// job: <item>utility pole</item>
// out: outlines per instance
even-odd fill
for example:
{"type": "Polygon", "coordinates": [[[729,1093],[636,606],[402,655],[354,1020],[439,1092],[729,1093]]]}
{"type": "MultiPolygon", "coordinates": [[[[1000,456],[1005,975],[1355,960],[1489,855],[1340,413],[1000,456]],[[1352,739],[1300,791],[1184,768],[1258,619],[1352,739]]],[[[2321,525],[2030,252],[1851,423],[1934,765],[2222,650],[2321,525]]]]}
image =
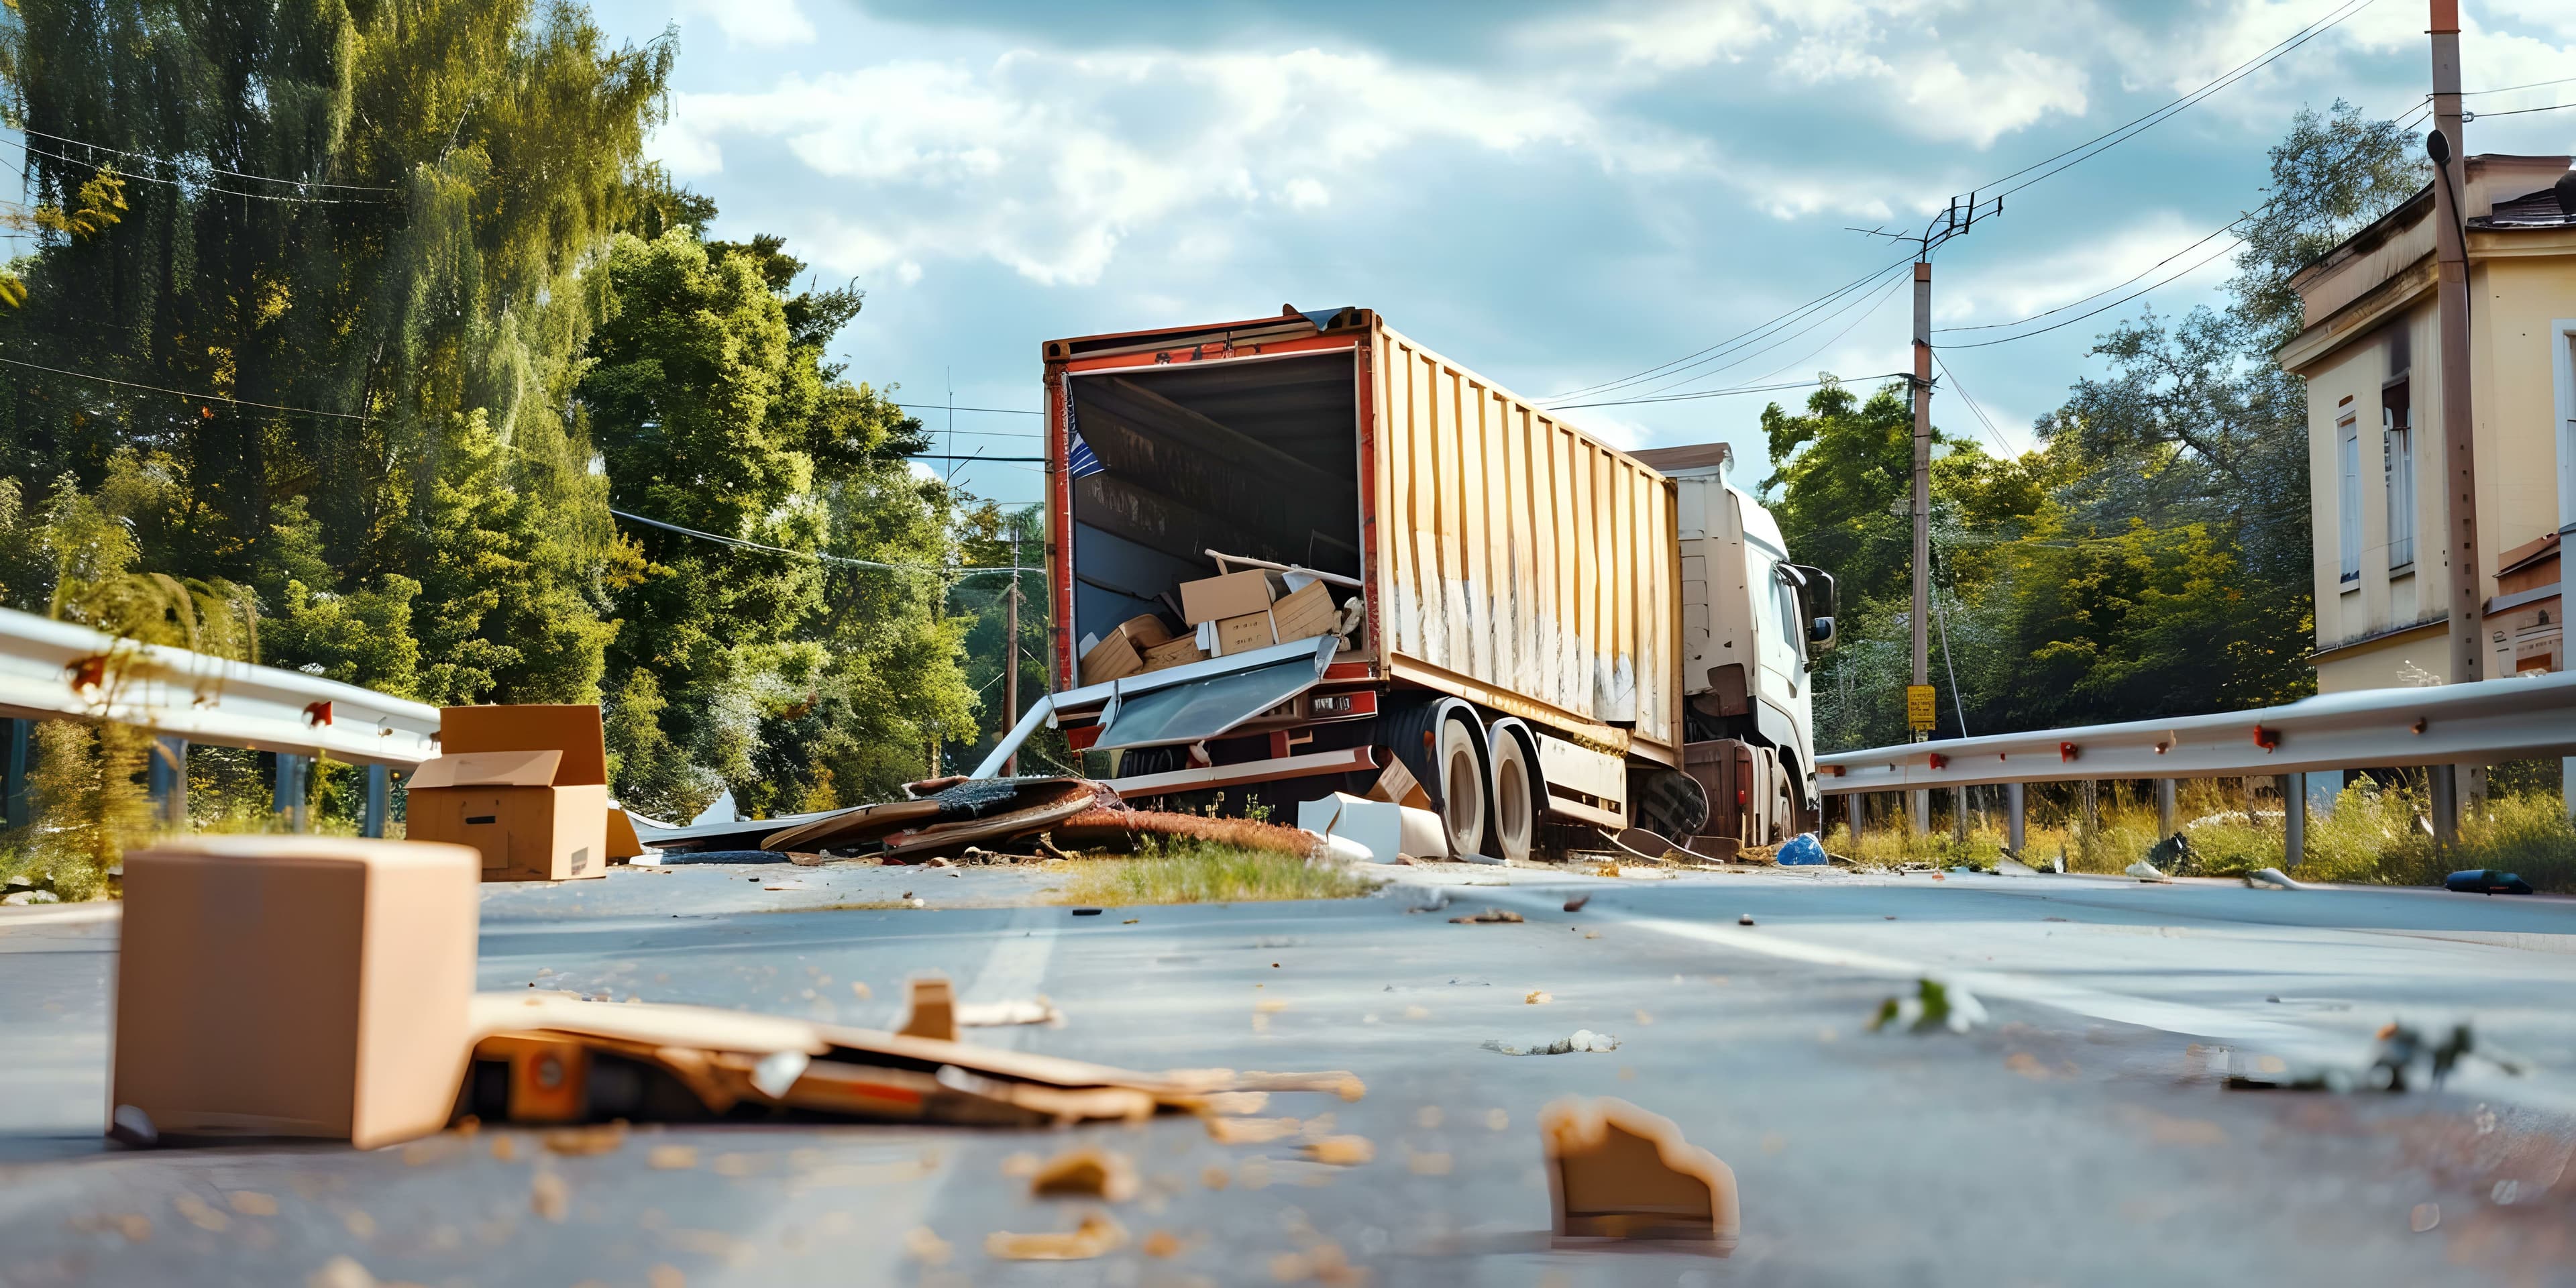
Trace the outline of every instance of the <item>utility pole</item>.
{"type": "MultiPolygon", "coordinates": [[[[2469,683],[2482,679],[2484,580],[2479,544],[2470,353],[2468,262],[2460,199],[2465,183],[2465,148],[2461,102],[2458,0],[2429,0],[2434,133],[2425,142],[2438,173],[2433,186],[2437,242],[2441,417],[2447,467],[2446,510],[2449,531],[2451,683],[2469,683]]],[[[2455,839],[2461,798],[2458,766],[2433,766],[2434,820],[2438,839],[2447,844],[2455,839]]]]}
{"type": "MultiPolygon", "coordinates": [[[[1018,614],[1020,599],[1019,547],[1020,517],[1014,513],[1006,519],[1011,541],[1011,568],[1003,655],[1005,708],[1001,725],[1001,733],[1005,738],[1016,725],[1019,716],[1017,660],[1018,614]]],[[[1005,777],[1016,777],[1016,748],[1004,762],[1005,777]]]]}
{"type": "MultiPolygon", "coordinates": [[[[1932,424],[1930,404],[1932,385],[1930,236],[1926,236],[1920,256],[1913,266],[1912,491],[1912,538],[1911,685],[1928,686],[1929,548],[1929,476],[1932,424]]],[[[1908,794],[1913,832],[1920,835],[1929,831],[1928,790],[1918,788],[1908,794]]],[[[1917,739],[1928,736],[1917,730],[1917,739]]]]}

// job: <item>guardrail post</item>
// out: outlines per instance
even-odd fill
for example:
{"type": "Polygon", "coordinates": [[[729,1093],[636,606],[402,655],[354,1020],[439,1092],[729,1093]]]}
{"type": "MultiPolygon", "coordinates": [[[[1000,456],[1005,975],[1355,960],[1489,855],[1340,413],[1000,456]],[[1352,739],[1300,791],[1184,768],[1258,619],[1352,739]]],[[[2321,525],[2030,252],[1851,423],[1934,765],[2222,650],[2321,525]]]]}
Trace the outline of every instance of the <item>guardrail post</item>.
{"type": "Polygon", "coordinates": [[[1855,859],[1859,857],[1863,827],[1865,793],[1851,792],[1844,795],[1850,834],[1850,845],[1855,859]]]}
{"type": "Polygon", "coordinates": [[[2291,773],[2278,776],[2284,807],[2285,849],[2284,871],[2295,871],[2303,856],[2307,805],[2305,789],[2305,773],[2291,773]]]}
{"type": "Polygon", "coordinates": [[[1967,786],[1961,785],[1953,788],[1954,800],[1953,836],[1956,843],[1964,846],[1969,836],[1969,790],[1967,786]]]}
{"type": "Polygon", "coordinates": [[[154,738],[147,764],[147,784],[154,819],[164,827],[174,830],[184,830],[188,820],[187,791],[187,765],[189,744],[186,739],[171,735],[161,735],[154,738]]]}
{"type": "Polygon", "coordinates": [[[308,812],[306,802],[306,789],[308,758],[297,754],[280,752],[274,754],[273,813],[285,816],[290,831],[301,833],[308,830],[308,812]]]}
{"type": "Polygon", "coordinates": [[[2427,766],[2431,821],[2437,845],[2447,850],[2457,843],[2459,806],[2455,765],[2444,763],[2427,766]]]}
{"type": "Polygon", "coordinates": [[[1915,789],[1906,793],[1908,804],[1908,818],[1910,826],[1910,835],[1919,836],[1929,833],[1929,789],[1915,789]]]}
{"type": "Polygon", "coordinates": [[[2006,784],[2006,805],[2008,840],[2009,847],[2017,860],[2027,863],[2025,855],[2026,833],[2025,784],[2014,782],[2006,784]]]}
{"type": "Polygon", "coordinates": [[[5,810],[6,825],[13,828],[26,826],[32,821],[28,793],[28,769],[31,723],[28,719],[9,719],[8,746],[5,765],[5,783],[0,783],[0,808],[5,810]]]}
{"type": "Polygon", "coordinates": [[[371,838],[385,837],[389,813],[390,768],[380,764],[366,766],[365,797],[361,829],[362,835],[371,838]]]}
{"type": "Polygon", "coordinates": [[[2177,782],[2173,778],[2156,779],[2156,788],[2159,840],[2172,835],[2176,830],[2177,798],[2177,782]]]}

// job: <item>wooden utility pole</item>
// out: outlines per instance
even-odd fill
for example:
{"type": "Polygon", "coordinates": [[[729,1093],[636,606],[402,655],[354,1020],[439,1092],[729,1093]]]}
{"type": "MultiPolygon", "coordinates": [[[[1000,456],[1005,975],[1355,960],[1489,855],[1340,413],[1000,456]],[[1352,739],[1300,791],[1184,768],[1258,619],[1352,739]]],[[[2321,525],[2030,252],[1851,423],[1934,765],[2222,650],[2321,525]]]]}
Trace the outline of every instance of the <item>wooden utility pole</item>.
{"type": "MultiPolygon", "coordinates": [[[[1912,535],[1911,685],[1928,686],[1929,548],[1929,476],[1932,427],[1930,403],[1932,384],[1930,240],[1927,236],[1922,254],[1913,265],[1912,535]]],[[[1928,792],[1919,788],[1909,793],[1912,828],[1918,834],[1928,831],[1928,792]]]]}
{"type": "MultiPolygon", "coordinates": [[[[2429,0],[2434,133],[2427,138],[2427,150],[2438,171],[2433,186],[2437,242],[2438,306],[2442,432],[2447,466],[2445,498],[2449,545],[2451,683],[2471,683],[2483,678],[2484,575],[2479,549],[2467,255],[2461,205],[2467,152],[2462,131],[2458,0],[2429,0]]],[[[2457,766],[2440,765],[2432,772],[2435,833],[2445,844],[2455,838],[2461,794],[2457,766]]]]}
{"type": "MultiPolygon", "coordinates": [[[[1013,514],[1007,520],[1011,538],[1011,568],[1003,656],[1004,712],[1000,728],[1001,736],[1007,737],[1018,722],[1017,623],[1020,598],[1019,547],[1019,517],[1013,514]]],[[[1005,777],[1016,777],[1017,752],[1015,748],[1004,763],[1005,777]]]]}

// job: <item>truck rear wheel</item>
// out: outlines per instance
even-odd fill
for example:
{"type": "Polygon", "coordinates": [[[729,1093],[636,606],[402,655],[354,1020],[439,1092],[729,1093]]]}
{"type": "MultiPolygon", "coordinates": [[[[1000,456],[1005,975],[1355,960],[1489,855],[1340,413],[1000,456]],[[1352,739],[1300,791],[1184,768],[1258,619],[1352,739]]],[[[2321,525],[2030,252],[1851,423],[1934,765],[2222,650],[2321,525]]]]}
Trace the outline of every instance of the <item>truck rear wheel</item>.
{"type": "Polygon", "coordinates": [[[1487,805],[1487,787],[1482,757],[1478,753],[1479,730],[1464,720],[1451,719],[1440,722],[1439,757],[1441,792],[1441,815],[1454,855],[1463,857],[1480,853],[1484,846],[1487,805]]]}
{"type": "Polygon", "coordinates": [[[1523,743],[1507,733],[1492,740],[1495,848],[1506,862],[1524,862],[1531,856],[1537,831],[1536,782],[1523,743]]]}

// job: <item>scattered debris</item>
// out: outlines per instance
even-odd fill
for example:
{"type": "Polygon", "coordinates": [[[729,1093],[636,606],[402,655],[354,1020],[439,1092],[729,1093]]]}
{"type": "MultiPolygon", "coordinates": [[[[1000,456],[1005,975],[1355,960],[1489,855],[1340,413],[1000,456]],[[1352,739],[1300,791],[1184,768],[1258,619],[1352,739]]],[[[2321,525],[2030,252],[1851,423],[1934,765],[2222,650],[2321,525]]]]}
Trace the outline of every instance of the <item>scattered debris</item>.
{"type": "Polygon", "coordinates": [[[555,1129],[543,1134],[542,1145],[549,1153],[573,1157],[592,1156],[615,1152],[624,1145],[628,1128],[621,1120],[607,1123],[555,1129]]]}
{"type": "Polygon", "coordinates": [[[1512,1056],[1565,1054],[1570,1053],[1605,1053],[1619,1049],[1619,1039],[1613,1035],[1596,1033],[1587,1029],[1579,1029],[1568,1037],[1517,1044],[1491,1040],[1482,1043],[1482,1048],[1512,1056]]]}
{"type": "Polygon", "coordinates": [[[1103,914],[1103,909],[1095,907],[1078,907],[1071,910],[1071,916],[1099,916],[1103,914]]]}
{"type": "Polygon", "coordinates": [[[2337,1067],[2292,1074],[2284,1062],[2267,1056],[2252,1073],[2230,1073],[2224,1085],[2235,1090],[2300,1090],[2342,1092],[2357,1090],[2405,1092],[2414,1084],[2409,1079],[2421,1076],[2436,1089],[2468,1056],[2482,1059],[2508,1075],[2519,1076],[2529,1071],[2527,1063],[2492,1047],[2480,1052],[2469,1024],[2458,1024],[2437,1044],[2409,1025],[2392,1022],[2378,1030],[2379,1045],[2370,1063],[2358,1071],[2337,1067]]]}
{"type": "Polygon", "coordinates": [[[1301,1144],[1300,1149],[1308,1159],[1319,1163],[1337,1166],[1351,1166],[1369,1163],[1374,1159],[1374,1145],[1368,1138],[1355,1135],[1333,1135],[1301,1144]]]}
{"type": "Polygon", "coordinates": [[[107,1134],[120,1143],[139,1148],[150,1148],[158,1143],[158,1132],[150,1116],[138,1106],[121,1104],[115,1107],[107,1134]]]}
{"type": "Polygon", "coordinates": [[[2125,870],[2126,874],[2136,878],[2143,883],[2171,883],[2172,877],[2144,860],[2131,862],[2125,870]]]}
{"type": "Polygon", "coordinates": [[[909,981],[909,994],[906,1020],[895,1030],[900,1035],[955,1042],[958,1028],[953,986],[944,976],[920,976],[909,981]]]}
{"type": "Polygon", "coordinates": [[[1996,875],[2017,877],[2038,875],[2036,870],[2008,855],[1997,858],[1994,871],[1996,875]]]}
{"type": "Polygon", "coordinates": [[[647,1166],[656,1170],[692,1170],[697,1165],[697,1150],[693,1147],[682,1145],[657,1145],[647,1152],[647,1166]]]}
{"type": "Polygon", "coordinates": [[[1077,1260],[1098,1257],[1125,1244],[1127,1232],[1107,1215],[1096,1213],[1085,1216],[1075,1230],[1070,1232],[1018,1234],[997,1231],[987,1236],[985,1249],[988,1256],[1005,1260],[1077,1260]]]}
{"type": "Polygon", "coordinates": [[[1488,908],[1476,914],[1450,918],[1450,924],[1519,924],[1524,922],[1524,918],[1519,914],[1508,910],[1496,908],[1488,908]]]}
{"type": "Polygon", "coordinates": [[[1750,913],[1740,914],[1738,921],[1739,925],[1748,927],[1757,925],[1754,919],[1750,913]]]}
{"type": "Polygon", "coordinates": [[[1553,1001],[1552,995],[1543,990],[1533,990],[1526,994],[1524,1000],[1525,1004],[1534,1005],[1546,1004],[1553,1001]]]}
{"type": "Polygon", "coordinates": [[[1130,809],[1122,803],[1106,803],[1080,812],[1050,828],[1051,846],[1074,850],[1128,853],[1143,847],[1149,841],[1197,840],[1236,848],[1275,853],[1301,859],[1310,857],[1317,848],[1317,836],[1300,828],[1239,818],[1224,818],[1174,812],[1130,809]]]}
{"type": "Polygon", "coordinates": [[[1281,1139],[1296,1134],[1302,1125],[1298,1119],[1291,1117],[1263,1118],[1232,1118],[1212,1117],[1205,1120],[1208,1136],[1218,1144],[1260,1144],[1281,1139]]]}
{"type": "Polygon", "coordinates": [[[1146,1256],[1158,1259],[1167,1259],[1177,1255],[1182,1251],[1183,1245],[1180,1239],[1168,1231],[1158,1229],[1149,1233],[1140,1244],[1140,1249],[1146,1256]]]}
{"type": "Polygon", "coordinates": [[[2534,889],[2518,874],[2492,869],[2453,871],[2445,880],[2445,888],[2450,891],[2466,893],[2531,895],[2534,889]]]}
{"type": "Polygon", "coordinates": [[[2411,1209],[2409,1219],[2410,1231],[2417,1233],[2426,1233],[2439,1226],[2441,1219],[2441,1212],[2438,1204],[2429,1202],[2417,1204],[2411,1209]]]}
{"type": "Polygon", "coordinates": [[[1729,1256],[1739,1244],[1741,1225],[1738,1190],[1733,1170],[1707,1150],[1687,1144],[1675,1123],[1621,1100],[1567,1098],[1543,1108],[1539,1122],[1548,1175],[1556,1246],[1578,1246],[1596,1240],[1642,1239],[1691,1245],[1716,1256],[1729,1256]]]}
{"type": "Polygon", "coordinates": [[[1779,847],[1775,862],[1783,866],[1822,866],[1827,864],[1828,859],[1820,840],[1812,833],[1801,833],[1779,847]]]}
{"type": "Polygon", "coordinates": [[[1115,1203],[1133,1199],[1139,1184],[1131,1161],[1124,1155],[1092,1145],[1061,1153],[1037,1168],[1031,1178],[1031,1194],[1044,1197],[1085,1196],[1115,1203]]]}
{"type": "Polygon", "coordinates": [[[1569,898],[1564,902],[1562,910],[1569,913],[1577,912],[1587,905],[1591,896],[1587,894],[1579,894],[1569,898]]]}
{"type": "Polygon", "coordinates": [[[908,1231],[904,1238],[905,1252],[927,1266],[939,1266],[947,1261],[953,1250],[952,1244],[938,1236],[929,1226],[917,1226],[908,1231]]]}
{"type": "Polygon", "coordinates": [[[955,1010],[955,1023],[959,1028],[1043,1025],[1061,1028],[1065,1023],[1064,1016],[1046,996],[1040,995],[1033,999],[961,1004],[955,1010]]]}
{"type": "Polygon", "coordinates": [[[1408,907],[1406,910],[1408,914],[1434,913],[1445,910],[1450,904],[1451,900],[1447,892],[1443,891],[1432,902],[1408,907]]]}
{"type": "Polygon", "coordinates": [[[2303,884],[2293,879],[2279,869],[2267,867],[2246,875],[2244,879],[2246,886],[2253,888],[2272,888],[2286,890],[2300,890],[2306,888],[2303,884]]]}
{"type": "Polygon", "coordinates": [[[2145,862],[2161,871],[2171,873],[2186,873],[2194,870],[2198,856],[2184,832],[2177,832],[2151,846],[2145,857],[2145,862]]]}
{"type": "Polygon", "coordinates": [[[1883,1002],[1869,1024],[1874,1031],[1898,1024],[1916,1033],[1945,1028],[1954,1033],[1963,1033],[1986,1022],[1988,1017],[1981,1004],[1965,990],[1927,977],[1918,980],[1917,994],[1912,997],[1891,997],[1883,1002]]]}

